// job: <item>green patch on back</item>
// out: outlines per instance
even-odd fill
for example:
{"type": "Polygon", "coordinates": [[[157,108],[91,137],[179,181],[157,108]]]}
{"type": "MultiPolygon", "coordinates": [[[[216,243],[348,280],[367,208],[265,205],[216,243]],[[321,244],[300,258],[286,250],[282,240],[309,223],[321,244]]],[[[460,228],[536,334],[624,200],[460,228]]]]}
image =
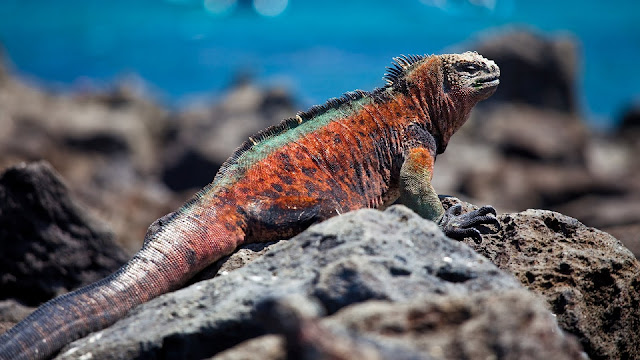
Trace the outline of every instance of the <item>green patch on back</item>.
{"type": "Polygon", "coordinates": [[[223,186],[231,184],[241,177],[248,168],[267,157],[268,155],[292,142],[302,138],[320,129],[333,121],[350,116],[358,109],[373,101],[370,93],[362,91],[356,91],[345,94],[341,97],[329,100],[325,105],[315,106],[305,112],[301,112],[294,118],[287,119],[256,134],[243,143],[221,167],[213,181],[212,186],[223,186]]]}

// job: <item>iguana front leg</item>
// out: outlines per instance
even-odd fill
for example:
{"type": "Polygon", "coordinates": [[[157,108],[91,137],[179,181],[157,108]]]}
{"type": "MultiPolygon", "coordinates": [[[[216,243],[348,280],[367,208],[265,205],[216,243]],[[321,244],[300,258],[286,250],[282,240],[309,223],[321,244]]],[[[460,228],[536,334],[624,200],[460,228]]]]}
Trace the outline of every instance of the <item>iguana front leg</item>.
{"type": "Polygon", "coordinates": [[[434,151],[424,147],[415,147],[407,150],[400,174],[400,196],[399,201],[410,208],[421,216],[437,223],[443,230],[447,236],[454,239],[461,240],[466,237],[472,237],[478,244],[481,240],[481,234],[477,227],[484,224],[492,224],[499,227],[494,208],[490,206],[486,206],[466,214],[461,214],[461,205],[453,206],[445,211],[431,183],[435,158],[434,151]]]}
{"type": "Polygon", "coordinates": [[[467,237],[473,238],[476,243],[481,243],[481,233],[477,227],[480,225],[487,225],[491,224],[499,229],[500,225],[496,217],[496,210],[491,206],[484,206],[468,213],[462,214],[462,204],[457,204],[447,209],[438,223],[448,237],[455,239],[461,240],[467,237]]]}
{"type": "Polygon", "coordinates": [[[436,193],[431,184],[434,163],[435,159],[430,150],[424,147],[408,149],[405,154],[405,158],[400,171],[400,194],[399,201],[424,218],[437,222],[444,217],[445,211],[436,193]]]}

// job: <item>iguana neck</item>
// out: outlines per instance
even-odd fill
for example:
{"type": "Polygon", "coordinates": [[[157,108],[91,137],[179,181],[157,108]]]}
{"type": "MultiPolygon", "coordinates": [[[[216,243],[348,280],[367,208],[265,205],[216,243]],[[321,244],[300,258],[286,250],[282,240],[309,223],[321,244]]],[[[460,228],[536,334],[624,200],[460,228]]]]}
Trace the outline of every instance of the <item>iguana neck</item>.
{"type": "Polygon", "coordinates": [[[437,66],[441,61],[437,56],[430,60],[432,66],[424,66],[415,70],[412,75],[412,80],[396,85],[397,91],[403,94],[420,110],[416,112],[422,115],[425,128],[434,138],[437,144],[437,153],[440,154],[444,152],[452,135],[465,123],[473,106],[469,101],[459,100],[450,95],[444,85],[444,75],[442,71],[442,66],[437,66]]]}

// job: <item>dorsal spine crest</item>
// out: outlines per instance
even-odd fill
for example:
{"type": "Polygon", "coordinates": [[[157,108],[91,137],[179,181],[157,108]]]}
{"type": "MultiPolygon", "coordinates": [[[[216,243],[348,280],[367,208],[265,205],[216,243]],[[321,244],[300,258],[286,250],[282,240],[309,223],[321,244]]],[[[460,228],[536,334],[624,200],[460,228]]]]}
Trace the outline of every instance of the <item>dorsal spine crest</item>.
{"type": "Polygon", "coordinates": [[[409,68],[416,63],[426,58],[426,55],[401,55],[401,56],[393,58],[393,62],[391,66],[387,67],[387,70],[383,78],[386,82],[388,86],[392,86],[397,83],[398,80],[404,76],[409,68]]]}

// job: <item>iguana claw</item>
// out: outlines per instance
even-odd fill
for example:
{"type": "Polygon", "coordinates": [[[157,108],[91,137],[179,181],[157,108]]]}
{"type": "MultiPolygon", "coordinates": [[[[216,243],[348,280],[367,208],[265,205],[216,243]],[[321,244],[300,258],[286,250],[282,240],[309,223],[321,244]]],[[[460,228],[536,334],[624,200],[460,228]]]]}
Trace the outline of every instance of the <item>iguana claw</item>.
{"type": "Polygon", "coordinates": [[[461,240],[467,237],[471,237],[475,243],[481,243],[482,239],[480,230],[478,228],[479,225],[494,225],[499,231],[500,225],[496,217],[496,210],[491,206],[484,206],[477,210],[468,213],[462,214],[462,205],[456,204],[445,211],[445,213],[439,223],[445,234],[449,237],[457,240],[461,240]]]}

